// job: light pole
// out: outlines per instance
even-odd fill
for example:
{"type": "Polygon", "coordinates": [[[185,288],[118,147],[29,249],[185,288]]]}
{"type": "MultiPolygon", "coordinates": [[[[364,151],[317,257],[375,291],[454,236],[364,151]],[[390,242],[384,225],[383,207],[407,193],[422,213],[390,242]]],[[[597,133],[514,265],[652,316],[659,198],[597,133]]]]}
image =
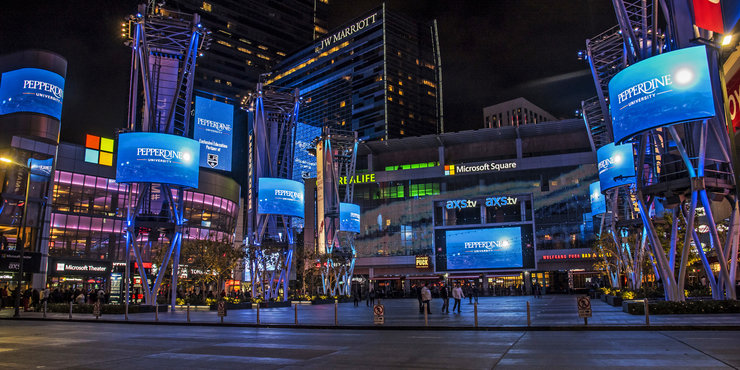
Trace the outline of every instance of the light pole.
{"type": "Polygon", "coordinates": [[[14,317],[20,317],[21,286],[23,281],[24,253],[24,248],[26,240],[25,235],[25,227],[28,205],[28,201],[30,189],[30,184],[31,170],[29,166],[17,163],[6,157],[0,157],[0,161],[18,166],[24,169],[26,173],[26,183],[23,208],[17,239],[16,247],[19,252],[19,270],[17,278],[16,295],[14,305],[14,317]]]}

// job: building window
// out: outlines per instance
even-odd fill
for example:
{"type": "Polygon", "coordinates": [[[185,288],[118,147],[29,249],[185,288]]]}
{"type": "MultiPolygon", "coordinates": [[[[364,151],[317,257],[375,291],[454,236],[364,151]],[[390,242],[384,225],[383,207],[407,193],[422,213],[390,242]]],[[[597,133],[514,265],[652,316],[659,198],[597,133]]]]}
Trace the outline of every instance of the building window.
{"type": "Polygon", "coordinates": [[[212,10],[212,6],[211,4],[207,2],[203,2],[202,4],[202,8],[204,11],[211,12],[212,10]]]}

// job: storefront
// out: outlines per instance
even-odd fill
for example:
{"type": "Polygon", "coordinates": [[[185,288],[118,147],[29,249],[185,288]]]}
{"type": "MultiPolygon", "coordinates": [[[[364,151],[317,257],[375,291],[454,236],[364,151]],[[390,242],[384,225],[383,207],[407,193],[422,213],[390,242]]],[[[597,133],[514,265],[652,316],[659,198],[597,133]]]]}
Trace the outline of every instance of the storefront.
{"type": "Polygon", "coordinates": [[[73,289],[80,289],[83,291],[102,288],[106,290],[110,290],[110,285],[112,269],[112,263],[108,261],[96,260],[50,258],[48,267],[49,279],[49,285],[51,289],[59,288],[60,290],[73,289]]]}

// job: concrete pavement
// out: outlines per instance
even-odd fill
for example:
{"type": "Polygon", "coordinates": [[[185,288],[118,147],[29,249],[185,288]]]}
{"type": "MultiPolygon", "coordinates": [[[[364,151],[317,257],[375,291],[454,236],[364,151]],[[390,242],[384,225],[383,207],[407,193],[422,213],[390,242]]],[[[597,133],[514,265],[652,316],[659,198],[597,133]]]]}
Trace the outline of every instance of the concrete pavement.
{"type": "Polygon", "coordinates": [[[546,368],[550,369],[607,368],[688,368],[705,369],[740,368],[740,331],[653,331],[641,332],[619,331],[580,332],[566,331],[493,331],[339,330],[316,329],[312,330],[199,326],[116,324],[77,322],[2,320],[0,324],[0,368],[151,369],[172,369],[193,368],[226,369],[246,368],[255,369],[364,369],[397,368],[470,369],[546,368]]]}

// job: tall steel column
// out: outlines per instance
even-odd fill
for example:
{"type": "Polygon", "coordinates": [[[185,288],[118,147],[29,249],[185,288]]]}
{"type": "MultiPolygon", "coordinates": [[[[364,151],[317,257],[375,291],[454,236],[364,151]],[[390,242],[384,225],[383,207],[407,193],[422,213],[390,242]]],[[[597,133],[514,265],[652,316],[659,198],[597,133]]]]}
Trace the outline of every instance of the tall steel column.
{"type": "Polygon", "coordinates": [[[356,233],[349,231],[340,230],[340,203],[352,203],[353,199],[357,148],[358,142],[356,132],[342,130],[334,128],[324,127],[320,143],[317,146],[317,201],[319,229],[319,255],[326,260],[321,270],[323,294],[332,295],[351,295],[351,281],[356,257],[355,242],[356,233]]]}
{"type": "MultiPolygon", "coordinates": [[[[124,31],[128,37],[126,44],[132,48],[128,119],[127,131],[161,133],[189,137],[190,112],[196,60],[201,50],[207,46],[208,32],[201,26],[198,14],[184,14],[168,10],[151,3],[139,5],[137,14],[130,16],[124,24],[124,31]]],[[[161,183],[137,183],[129,185],[127,201],[125,293],[124,303],[129,304],[130,262],[132,251],[139,272],[145,304],[156,305],[157,294],[172,258],[171,306],[174,311],[176,303],[178,272],[183,229],[185,222],[183,215],[184,203],[183,186],[161,183]],[[143,262],[150,259],[156,248],[164,248],[164,257],[151,286],[143,262]]]]}
{"type": "Polygon", "coordinates": [[[250,144],[249,183],[248,206],[247,239],[245,244],[249,246],[249,259],[253,297],[262,296],[267,300],[278,299],[287,300],[289,279],[292,265],[295,242],[296,223],[293,217],[287,215],[265,214],[258,213],[258,196],[259,178],[272,178],[291,179],[295,154],[295,129],[301,101],[299,90],[283,91],[277,88],[265,88],[262,84],[258,84],[256,93],[249,102],[254,108],[254,121],[250,144]]]}

